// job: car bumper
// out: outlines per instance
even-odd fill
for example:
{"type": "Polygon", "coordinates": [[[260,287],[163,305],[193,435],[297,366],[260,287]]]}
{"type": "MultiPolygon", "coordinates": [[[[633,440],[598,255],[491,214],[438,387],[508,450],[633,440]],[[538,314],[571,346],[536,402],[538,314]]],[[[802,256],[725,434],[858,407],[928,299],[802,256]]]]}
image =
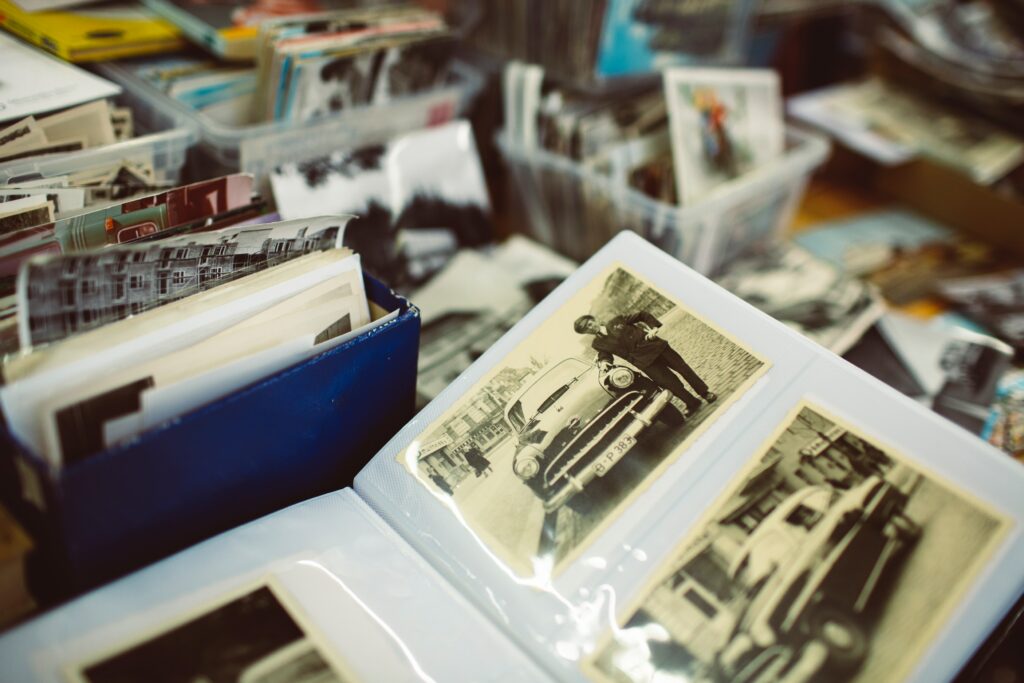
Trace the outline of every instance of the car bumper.
{"type": "MultiPolygon", "coordinates": [[[[607,449],[594,458],[576,474],[567,476],[565,482],[547,497],[544,504],[545,512],[549,513],[559,508],[573,496],[582,491],[587,485],[601,474],[601,464],[608,460],[611,449],[607,449]]],[[[645,429],[651,425],[659,413],[670,402],[671,393],[663,389],[645,406],[639,410],[631,410],[619,421],[628,423],[619,434],[619,439],[626,437],[634,439],[645,429]]],[[[626,453],[615,456],[613,464],[618,462],[626,453]]]]}

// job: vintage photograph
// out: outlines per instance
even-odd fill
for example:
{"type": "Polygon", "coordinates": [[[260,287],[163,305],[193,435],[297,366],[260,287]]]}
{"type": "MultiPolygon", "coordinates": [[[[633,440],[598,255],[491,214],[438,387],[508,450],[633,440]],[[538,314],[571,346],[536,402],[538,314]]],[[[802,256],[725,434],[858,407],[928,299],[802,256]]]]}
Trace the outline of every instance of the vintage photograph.
{"type": "Polygon", "coordinates": [[[896,161],[918,154],[926,155],[960,169],[982,184],[994,182],[1019,165],[1024,157],[1024,142],[994,126],[986,120],[949,106],[938,100],[889,85],[881,79],[873,79],[834,87],[803,96],[790,108],[793,114],[807,122],[838,134],[850,146],[884,162],[896,161]]]}
{"type": "Polygon", "coordinates": [[[411,294],[421,314],[420,348],[416,383],[417,407],[422,409],[484,353],[516,323],[575,270],[576,264],[541,245],[521,237],[514,237],[491,250],[462,250],[428,283],[411,294]]]}
{"type": "Polygon", "coordinates": [[[317,57],[298,61],[293,77],[297,84],[295,102],[284,104],[281,119],[305,122],[367,103],[371,100],[377,71],[384,53],[379,51],[352,52],[341,56],[317,57]]]}
{"type": "Polygon", "coordinates": [[[122,683],[157,680],[178,683],[213,682],[266,683],[285,681],[292,683],[352,683],[355,679],[338,671],[337,665],[331,664],[282,599],[273,583],[263,583],[224,603],[210,607],[202,612],[115,652],[76,667],[71,673],[72,680],[84,683],[122,683]]]}
{"type": "Polygon", "coordinates": [[[669,680],[709,682],[896,681],[907,674],[1007,528],[1009,522],[976,499],[912,465],[902,457],[805,401],[789,417],[706,517],[693,530],[646,589],[583,666],[596,680],[622,682],[669,680]]]}
{"type": "Polygon", "coordinates": [[[369,145],[298,163],[282,164],[271,173],[271,184],[280,216],[286,220],[317,216],[354,214],[345,231],[345,244],[360,253],[365,270],[402,292],[421,285],[448,260],[457,248],[481,246],[492,240],[491,204],[469,123],[458,121],[400,136],[385,144],[369,145]]]}
{"type": "Polygon", "coordinates": [[[22,342],[26,347],[55,341],[123,319],[266,269],[309,253],[338,247],[344,228],[343,219],[323,218],[186,235],[165,241],[128,245],[117,245],[99,252],[84,252],[36,259],[24,266],[19,283],[20,326],[22,342]]]}
{"type": "Polygon", "coordinates": [[[881,297],[871,285],[850,277],[831,264],[794,245],[779,244],[733,262],[727,274],[717,280],[719,284],[771,316],[838,354],[844,353],[884,314],[885,308],[881,297]]]}
{"type": "Polygon", "coordinates": [[[728,72],[710,69],[677,68],[666,71],[665,83],[679,196],[683,205],[687,205],[706,195],[719,185],[764,164],[781,155],[784,143],[778,77],[770,71],[748,70],[735,70],[728,72]]]}
{"type": "Polygon", "coordinates": [[[1024,270],[1014,270],[993,274],[953,280],[939,283],[939,293],[959,311],[1012,345],[1019,357],[1024,350],[1024,270]]]}
{"type": "Polygon", "coordinates": [[[525,576],[539,563],[559,571],[651,480],[685,451],[688,444],[766,371],[768,363],[625,268],[614,265],[587,285],[514,349],[398,458],[422,483],[457,507],[464,521],[512,570],[525,576]]]}

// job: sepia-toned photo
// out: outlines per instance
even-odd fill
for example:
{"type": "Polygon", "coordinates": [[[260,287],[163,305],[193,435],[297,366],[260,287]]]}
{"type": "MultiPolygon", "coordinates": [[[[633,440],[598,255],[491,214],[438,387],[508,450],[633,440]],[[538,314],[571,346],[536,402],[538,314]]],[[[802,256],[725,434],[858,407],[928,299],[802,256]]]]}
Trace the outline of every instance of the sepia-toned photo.
{"type": "Polygon", "coordinates": [[[767,370],[767,362],[622,267],[612,267],[585,287],[506,356],[398,458],[426,485],[456,506],[466,523],[512,570],[524,575],[539,564],[561,569],[656,475],[684,452],[689,443],[767,370]]]}
{"type": "Polygon", "coordinates": [[[353,683],[351,674],[342,674],[326,659],[321,650],[285,604],[273,583],[263,583],[224,603],[213,606],[141,641],[77,667],[70,673],[73,681],[93,683],[123,683],[158,680],[170,683],[224,682],[251,683],[353,683]]]}
{"type": "Polygon", "coordinates": [[[1009,523],[975,499],[909,464],[903,458],[811,405],[802,403],[674,554],[625,615],[584,665],[594,679],[607,682],[675,680],[698,682],[894,681],[906,676],[977,570],[984,564],[1009,523]]]}

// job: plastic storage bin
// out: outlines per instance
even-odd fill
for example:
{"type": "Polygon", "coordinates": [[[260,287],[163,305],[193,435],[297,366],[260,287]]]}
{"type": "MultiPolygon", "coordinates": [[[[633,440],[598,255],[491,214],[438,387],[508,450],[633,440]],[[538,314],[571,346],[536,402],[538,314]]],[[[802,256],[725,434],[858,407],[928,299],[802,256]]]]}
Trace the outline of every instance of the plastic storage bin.
{"type": "Polygon", "coordinates": [[[180,181],[188,150],[198,137],[196,131],[186,128],[175,128],[171,130],[153,133],[102,147],[63,154],[55,154],[13,161],[0,165],[0,184],[5,184],[14,178],[29,177],[39,174],[50,176],[81,172],[90,169],[108,167],[126,160],[151,160],[157,180],[176,183],[180,181]]]}
{"type": "Polygon", "coordinates": [[[776,237],[788,223],[812,171],[824,161],[830,148],[823,137],[789,128],[784,156],[772,164],[733,180],[717,195],[686,208],[659,202],[631,188],[620,185],[573,160],[541,149],[514,145],[500,132],[495,141],[510,169],[511,197],[520,204],[535,238],[576,260],[585,260],[620,230],[633,230],[688,265],[710,276],[748,248],[776,237]]]}
{"type": "Polygon", "coordinates": [[[283,163],[307,160],[358,143],[382,141],[399,132],[446,122],[463,114],[483,86],[483,78],[473,67],[457,62],[453,64],[451,83],[441,88],[399,99],[384,105],[354,108],[334,116],[308,123],[282,122],[257,123],[244,126],[228,126],[168,96],[140,78],[126,65],[112,62],[96,65],[101,74],[121,85],[138,118],[152,128],[187,127],[197,130],[200,137],[196,157],[190,161],[199,176],[207,177],[245,171],[254,175],[259,185],[264,185],[274,167],[283,163]]]}
{"type": "Polygon", "coordinates": [[[0,496],[36,540],[41,553],[38,574],[51,597],[60,597],[94,586],[227,529],[296,502],[348,485],[364,464],[413,415],[420,320],[418,309],[371,277],[364,275],[368,298],[386,311],[398,311],[397,317],[315,357],[291,367],[98,454],[56,470],[23,447],[6,429],[0,429],[0,496]]]}

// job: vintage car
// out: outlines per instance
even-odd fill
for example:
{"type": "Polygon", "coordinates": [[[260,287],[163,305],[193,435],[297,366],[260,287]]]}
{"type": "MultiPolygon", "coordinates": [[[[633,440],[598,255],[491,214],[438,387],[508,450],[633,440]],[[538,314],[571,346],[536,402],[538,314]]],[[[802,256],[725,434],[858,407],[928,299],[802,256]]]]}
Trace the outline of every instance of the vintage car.
{"type": "MultiPolygon", "coordinates": [[[[797,491],[777,506],[748,537],[728,572],[733,581],[746,589],[748,601],[718,662],[731,679],[763,680],[755,673],[764,666],[773,668],[772,679],[780,679],[780,657],[788,661],[784,669],[800,666],[810,674],[824,666],[845,670],[858,666],[867,652],[868,641],[864,616],[884,576],[904,549],[918,537],[921,528],[904,514],[908,486],[899,486],[889,479],[871,476],[849,490],[841,493],[830,487],[810,486],[797,491]],[[812,667],[799,660],[810,656],[818,663],[812,667]]],[[[802,680],[804,676],[786,676],[785,680],[802,680]]]]}
{"type": "Polygon", "coordinates": [[[671,394],[637,371],[623,365],[610,365],[605,368],[577,358],[567,358],[547,368],[507,404],[505,418],[517,439],[517,450],[513,462],[514,473],[542,500],[546,511],[550,512],[569,502],[594,479],[603,476],[623,458],[637,442],[637,436],[657,419],[672,423],[682,420],[681,416],[669,403],[671,394]]]}

